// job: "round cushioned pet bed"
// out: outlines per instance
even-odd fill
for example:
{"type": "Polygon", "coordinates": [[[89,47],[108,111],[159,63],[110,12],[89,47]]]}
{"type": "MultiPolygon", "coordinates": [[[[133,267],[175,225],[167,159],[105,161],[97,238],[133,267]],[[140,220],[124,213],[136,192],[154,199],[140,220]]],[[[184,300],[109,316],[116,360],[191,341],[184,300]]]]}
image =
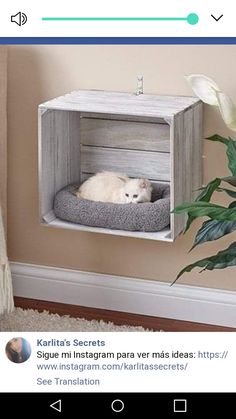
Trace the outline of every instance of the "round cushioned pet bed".
{"type": "Polygon", "coordinates": [[[88,226],[131,231],[156,232],[161,230],[170,224],[170,190],[169,185],[161,184],[152,184],[153,188],[152,195],[152,202],[148,203],[131,204],[120,204],[97,202],[79,198],[73,193],[78,189],[78,185],[71,185],[67,186],[61,190],[55,195],[54,204],[54,212],[57,218],[74,223],[88,226]]]}

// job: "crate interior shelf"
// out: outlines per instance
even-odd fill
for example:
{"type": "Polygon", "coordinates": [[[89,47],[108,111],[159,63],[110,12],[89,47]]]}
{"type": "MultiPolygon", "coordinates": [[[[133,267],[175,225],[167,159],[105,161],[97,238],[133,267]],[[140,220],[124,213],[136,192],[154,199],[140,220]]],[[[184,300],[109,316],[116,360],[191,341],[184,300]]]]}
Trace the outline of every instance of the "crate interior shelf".
{"type": "Polygon", "coordinates": [[[201,186],[201,173],[202,105],[200,101],[193,97],[171,96],[144,94],[138,95],[126,93],[88,90],[82,90],[70,93],[39,105],[39,180],[40,202],[40,222],[44,225],[50,227],[56,227],[155,240],[172,241],[178,236],[183,229],[185,222],[185,216],[170,214],[170,227],[158,232],[145,232],[127,231],[85,226],[63,221],[55,217],[53,210],[53,205],[55,194],[68,184],[82,182],[94,173],[104,170],[121,172],[133,177],[147,177],[153,182],[169,183],[171,195],[171,209],[182,202],[192,200],[194,196],[194,191],[201,186]]]}

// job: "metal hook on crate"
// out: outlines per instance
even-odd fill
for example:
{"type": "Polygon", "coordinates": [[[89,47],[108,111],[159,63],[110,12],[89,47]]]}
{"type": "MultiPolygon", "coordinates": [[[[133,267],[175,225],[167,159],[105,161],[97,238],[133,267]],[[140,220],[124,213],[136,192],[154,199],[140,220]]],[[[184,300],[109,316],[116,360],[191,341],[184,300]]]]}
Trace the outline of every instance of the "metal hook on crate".
{"type": "Polygon", "coordinates": [[[137,76],[137,82],[136,95],[144,94],[143,93],[143,77],[144,76],[141,75],[137,76]]]}

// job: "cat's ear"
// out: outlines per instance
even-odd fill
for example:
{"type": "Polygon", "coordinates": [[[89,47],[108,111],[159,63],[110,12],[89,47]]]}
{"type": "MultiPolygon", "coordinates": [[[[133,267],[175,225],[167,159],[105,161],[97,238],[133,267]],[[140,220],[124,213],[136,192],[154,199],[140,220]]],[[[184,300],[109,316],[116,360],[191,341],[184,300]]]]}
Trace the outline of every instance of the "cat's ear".
{"type": "Polygon", "coordinates": [[[145,189],[147,189],[151,187],[151,184],[149,180],[144,178],[141,178],[139,181],[139,187],[145,189]]]}

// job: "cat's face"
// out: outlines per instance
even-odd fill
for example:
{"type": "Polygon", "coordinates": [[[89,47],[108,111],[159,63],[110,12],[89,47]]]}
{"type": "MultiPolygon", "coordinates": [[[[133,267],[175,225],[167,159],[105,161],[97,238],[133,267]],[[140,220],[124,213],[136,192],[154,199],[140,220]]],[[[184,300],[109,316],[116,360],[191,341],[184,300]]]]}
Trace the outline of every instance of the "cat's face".
{"type": "Polygon", "coordinates": [[[151,184],[148,179],[132,179],[125,183],[123,190],[122,188],[122,191],[123,199],[125,203],[133,203],[150,202],[152,189],[151,184]]]}

